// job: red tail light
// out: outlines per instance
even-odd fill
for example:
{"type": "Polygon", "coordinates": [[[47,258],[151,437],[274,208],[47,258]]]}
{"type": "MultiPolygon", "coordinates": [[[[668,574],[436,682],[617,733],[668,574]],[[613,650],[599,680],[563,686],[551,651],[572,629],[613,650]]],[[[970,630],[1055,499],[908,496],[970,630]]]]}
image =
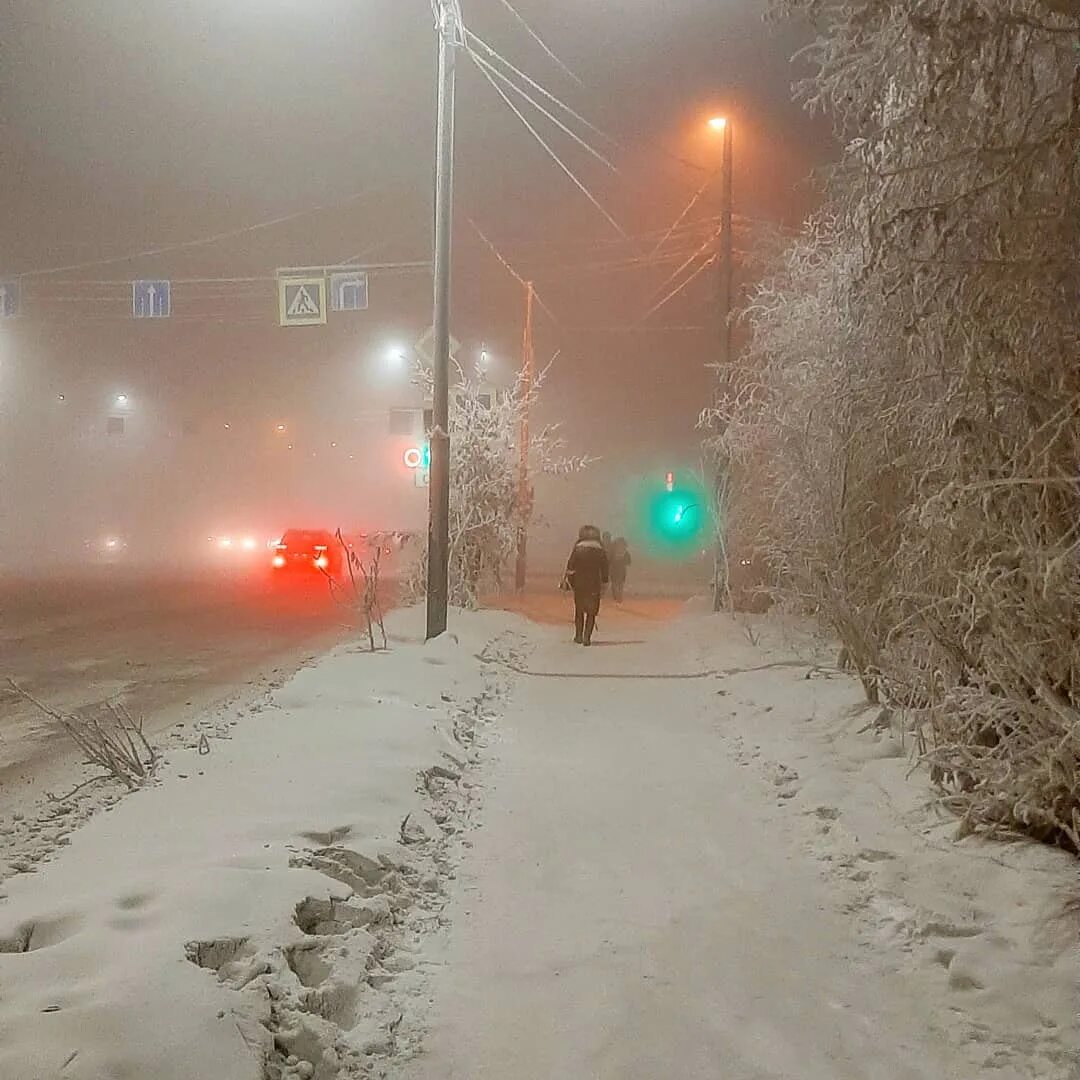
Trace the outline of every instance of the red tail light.
{"type": "Polygon", "coordinates": [[[329,561],[325,554],[320,554],[314,561],[314,565],[321,570],[327,569],[329,565],[329,561]]]}
{"type": "Polygon", "coordinates": [[[278,569],[283,568],[286,564],[286,560],[284,556],[280,554],[278,554],[273,557],[272,563],[273,567],[278,569]]]}

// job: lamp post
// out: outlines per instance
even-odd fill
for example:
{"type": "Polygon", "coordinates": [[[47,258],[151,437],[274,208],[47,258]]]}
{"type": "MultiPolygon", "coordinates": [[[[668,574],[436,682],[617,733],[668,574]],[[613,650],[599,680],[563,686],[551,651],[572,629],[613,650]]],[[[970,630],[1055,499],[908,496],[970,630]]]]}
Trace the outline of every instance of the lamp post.
{"type": "Polygon", "coordinates": [[[433,318],[433,404],[430,452],[429,525],[426,612],[426,637],[431,640],[446,631],[449,593],[449,516],[450,448],[448,394],[449,384],[451,240],[452,221],[456,51],[460,36],[454,0],[439,0],[437,12],[439,41],[438,62],[438,109],[436,143],[434,287],[433,318]]]}
{"type": "MultiPolygon", "coordinates": [[[[726,117],[715,116],[708,121],[708,127],[722,138],[721,173],[721,227],[719,261],[719,364],[718,380],[728,376],[732,359],[732,333],[731,320],[733,289],[733,253],[732,230],[733,180],[733,141],[732,124],[726,117]]],[[[715,494],[717,510],[713,584],[713,611],[722,611],[726,580],[726,557],[720,512],[724,478],[720,474],[718,465],[715,481],[715,494]]]]}

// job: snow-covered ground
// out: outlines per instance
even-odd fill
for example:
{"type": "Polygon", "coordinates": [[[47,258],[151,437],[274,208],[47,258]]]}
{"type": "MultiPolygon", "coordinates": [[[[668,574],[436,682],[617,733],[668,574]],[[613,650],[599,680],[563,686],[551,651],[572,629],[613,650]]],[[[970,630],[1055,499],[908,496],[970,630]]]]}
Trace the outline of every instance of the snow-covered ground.
{"type": "Polygon", "coordinates": [[[160,784],[122,800],[50,846],[37,870],[8,878],[0,903],[0,1077],[78,1080],[384,1076],[424,1080],[690,1080],[916,1080],[1076,1080],[1080,1075],[1080,919],[1076,860],[1037,845],[952,840],[955,822],[934,812],[922,772],[908,776],[910,745],[863,705],[857,683],[835,672],[812,639],[765,620],[751,637],[729,619],[688,611],[672,622],[654,604],[630,602],[621,613],[605,607],[596,648],[570,645],[565,627],[530,623],[509,613],[454,614],[454,638],[420,644],[420,612],[395,613],[393,650],[375,656],[340,648],[275,691],[261,710],[223,728],[207,752],[173,748],[160,784]]]}

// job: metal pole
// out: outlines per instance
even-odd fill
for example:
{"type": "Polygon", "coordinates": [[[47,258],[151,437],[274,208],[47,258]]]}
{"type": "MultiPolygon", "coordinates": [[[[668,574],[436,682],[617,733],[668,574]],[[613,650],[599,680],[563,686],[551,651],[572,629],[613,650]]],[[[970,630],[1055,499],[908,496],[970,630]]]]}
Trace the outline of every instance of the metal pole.
{"type": "Polygon", "coordinates": [[[526,307],[523,337],[521,380],[521,391],[524,403],[520,423],[519,446],[519,504],[521,516],[517,538],[517,555],[515,573],[515,587],[518,592],[525,591],[527,567],[527,536],[532,497],[529,479],[528,457],[530,446],[530,401],[533,384],[533,328],[534,286],[532,281],[526,283],[526,307]]]}
{"type": "Polygon", "coordinates": [[[455,69],[458,30],[452,2],[443,2],[439,11],[439,64],[435,212],[433,405],[430,456],[429,523],[426,637],[431,640],[446,631],[449,590],[449,509],[450,487],[449,389],[451,248],[453,185],[455,69]]]}
{"type": "MultiPolygon", "coordinates": [[[[730,117],[725,124],[723,134],[721,178],[721,225],[719,269],[719,298],[720,338],[718,382],[729,377],[732,358],[732,336],[731,317],[733,293],[733,253],[732,230],[733,180],[733,160],[732,123],[730,117]]],[[[714,558],[713,611],[722,611],[726,587],[727,571],[720,500],[724,479],[718,471],[715,479],[717,508],[716,543],[714,558]]]]}

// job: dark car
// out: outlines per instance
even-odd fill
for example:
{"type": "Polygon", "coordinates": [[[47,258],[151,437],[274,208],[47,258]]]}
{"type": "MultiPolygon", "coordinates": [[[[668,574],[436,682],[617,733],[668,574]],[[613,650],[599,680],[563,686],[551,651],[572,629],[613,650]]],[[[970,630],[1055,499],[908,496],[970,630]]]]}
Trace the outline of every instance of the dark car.
{"type": "Polygon", "coordinates": [[[302,573],[312,575],[326,573],[337,577],[343,565],[343,554],[341,546],[333,532],[320,529],[290,529],[285,531],[274,548],[272,567],[276,573],[302,573]]]}

